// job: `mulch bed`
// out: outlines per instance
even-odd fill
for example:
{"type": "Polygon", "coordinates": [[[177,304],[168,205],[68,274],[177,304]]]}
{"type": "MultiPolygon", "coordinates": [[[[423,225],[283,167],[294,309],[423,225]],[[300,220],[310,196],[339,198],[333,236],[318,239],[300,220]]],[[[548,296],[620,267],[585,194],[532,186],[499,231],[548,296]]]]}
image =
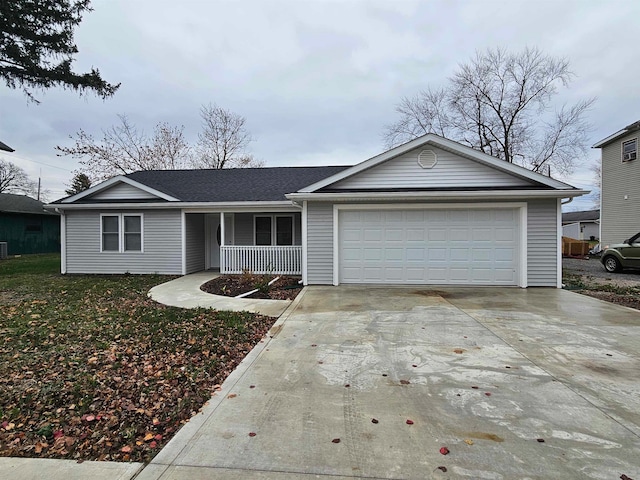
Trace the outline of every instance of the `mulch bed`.
{"type": "Polygon", "coordinates": [[[299,294],[303,287],[299,282],[299,277],[281,275],[276,282],[269,286],[267,285],[269,281],[279,276],[277,275],[266,275],[242,274],[240,275],[222,275],[202,285],[201,290],[211,294],[233,297],[250,291],[260,287],[259,291],[246,298],[293,300],[299,294]]]}
{"type": "Polygon", "coordinates": [[[612,292],[588,290],[580,290],[579,292],[586,295],[615,304],[621,305],[640,310],[640,299],[638,296],[627,294],[620,294],[612,292]]]}

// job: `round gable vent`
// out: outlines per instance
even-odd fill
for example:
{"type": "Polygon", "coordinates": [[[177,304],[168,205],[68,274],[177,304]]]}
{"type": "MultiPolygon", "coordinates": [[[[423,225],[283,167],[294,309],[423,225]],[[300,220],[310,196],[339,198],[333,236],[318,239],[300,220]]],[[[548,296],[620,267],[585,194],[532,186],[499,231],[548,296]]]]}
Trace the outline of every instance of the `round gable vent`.
{"type": "Polygon", "coordinates": [[[437,161],[437,156],[435,152],[431,150],[424,150],[419,153],[418,158],[418,164],[423,168],[428,169],[432,168],[436,165],[437,161]]]}

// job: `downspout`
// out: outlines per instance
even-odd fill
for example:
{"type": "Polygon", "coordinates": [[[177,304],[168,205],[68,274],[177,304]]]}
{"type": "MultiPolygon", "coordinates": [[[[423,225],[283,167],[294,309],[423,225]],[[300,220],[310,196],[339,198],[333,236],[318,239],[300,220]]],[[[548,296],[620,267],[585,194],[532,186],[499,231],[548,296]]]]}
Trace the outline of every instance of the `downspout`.
{"type": "Polygon", "coordinates": [[[61,239],[60,237],[61,249],[61,274],[66,274],[66,216],[63,210],[59,208],[55,208],[54,211],[60,215],[61,239]]]}

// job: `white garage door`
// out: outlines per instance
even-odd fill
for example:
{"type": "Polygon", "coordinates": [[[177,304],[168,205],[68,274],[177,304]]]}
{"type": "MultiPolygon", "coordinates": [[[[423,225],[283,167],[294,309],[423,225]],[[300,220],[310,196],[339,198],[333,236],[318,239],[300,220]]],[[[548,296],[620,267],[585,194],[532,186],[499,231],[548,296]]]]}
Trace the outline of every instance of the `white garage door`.
{"type": "Polygon", "coordinates": [[[519,215],[516,209],[485,208],[481,209],[417,209],[395,210],[341,210],[339,214],[339,283],[430,284],[461,284],[518,285],[519,251],[519,215]]]}

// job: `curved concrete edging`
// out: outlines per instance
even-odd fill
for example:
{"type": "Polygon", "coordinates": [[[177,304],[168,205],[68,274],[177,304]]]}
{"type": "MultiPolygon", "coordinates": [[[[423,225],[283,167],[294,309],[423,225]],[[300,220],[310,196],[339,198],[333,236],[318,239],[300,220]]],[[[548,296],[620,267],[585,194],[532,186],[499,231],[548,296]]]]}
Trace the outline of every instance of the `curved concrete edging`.
{"type": "Polygon", "coordinates": [[[211,308],[216,310],[243,311],[274,317],[280,317],[293,301],[289,300],[278,300],[235,298],[210,294],[199,289],[201,285],[219,276],[217,273],[204,271],[186,275],[154,287],[148,292],[148,296],[155,301],[166,305],[184,308],[211,308]]]}

